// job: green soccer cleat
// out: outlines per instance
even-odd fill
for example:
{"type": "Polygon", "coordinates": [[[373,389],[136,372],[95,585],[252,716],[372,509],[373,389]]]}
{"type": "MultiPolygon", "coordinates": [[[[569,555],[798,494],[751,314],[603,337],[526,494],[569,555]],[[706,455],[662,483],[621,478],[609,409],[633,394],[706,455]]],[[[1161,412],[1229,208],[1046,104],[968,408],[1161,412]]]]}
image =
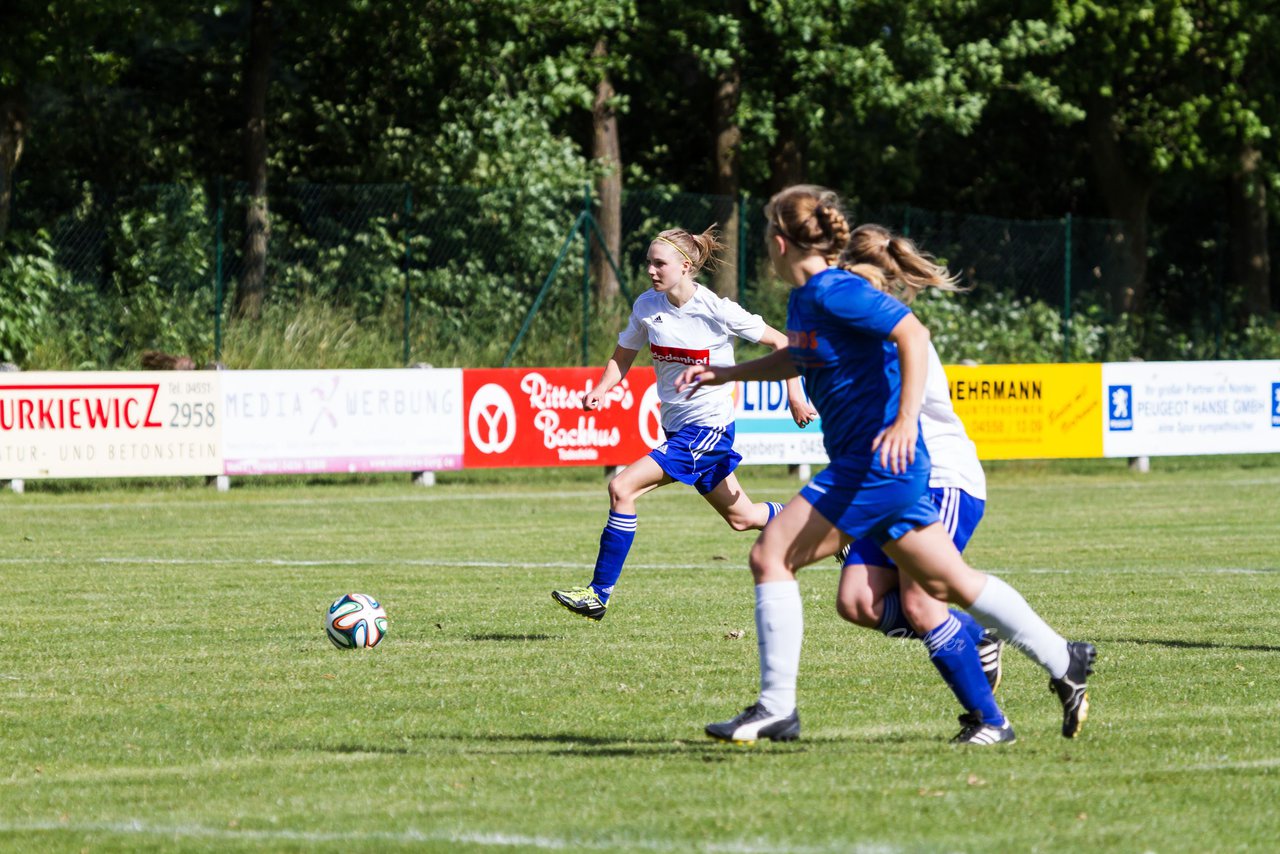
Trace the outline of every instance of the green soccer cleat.
{"type": "Polygon", "coordinates": [[[551,596],[558,604],[580,616],[599,622],[605,615],[607,606],[590,587],[579,587],[566,590],[552,590],[551,596]]]}

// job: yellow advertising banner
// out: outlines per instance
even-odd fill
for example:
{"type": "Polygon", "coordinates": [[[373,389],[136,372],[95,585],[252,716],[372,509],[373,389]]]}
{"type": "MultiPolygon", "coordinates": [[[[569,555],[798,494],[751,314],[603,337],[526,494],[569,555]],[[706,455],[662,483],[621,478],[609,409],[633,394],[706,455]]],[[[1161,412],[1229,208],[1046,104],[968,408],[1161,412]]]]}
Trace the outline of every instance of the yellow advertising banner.
{"type": "Polygon", "coordinates": [[[1086,458],[1103,456],[1101,364],[1029,364],[1025,365],[945,366],[951,399],[982,459],[1086,458]]]}

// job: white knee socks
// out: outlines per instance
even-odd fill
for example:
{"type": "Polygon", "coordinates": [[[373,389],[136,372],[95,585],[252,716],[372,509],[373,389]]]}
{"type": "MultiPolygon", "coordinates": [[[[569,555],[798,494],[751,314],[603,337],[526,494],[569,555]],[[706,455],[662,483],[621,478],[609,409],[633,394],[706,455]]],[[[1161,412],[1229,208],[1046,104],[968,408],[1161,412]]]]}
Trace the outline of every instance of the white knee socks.
{"type": "Polygon", "coordinates": [[[803,632],[803,609],[798,583],[793,580],[756,585],[755,613],[760,665],[760,701],[771,713],[788,716],[796,707],[796,688],[803,632]]]}
{"type": "Polygon", "coordinates": [[[995,576],[987,575],[987,583],[978,597],[967,610],[983,625],[995,631],[998,636],[1012,644],[1047,670],[1052,678],[1061,678],[1066,672],[1069,662],[1069,654],[1066,640],[1052,629],[1028,604],[1016,590],[995,576]]]}

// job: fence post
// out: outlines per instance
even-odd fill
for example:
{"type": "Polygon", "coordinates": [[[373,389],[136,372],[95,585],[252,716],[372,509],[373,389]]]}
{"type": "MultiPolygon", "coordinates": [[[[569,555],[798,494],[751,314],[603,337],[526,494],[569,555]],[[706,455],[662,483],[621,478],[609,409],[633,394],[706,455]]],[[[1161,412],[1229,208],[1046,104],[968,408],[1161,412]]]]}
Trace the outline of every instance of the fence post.
{"type": "Polygon", "coordinates": [[[583,253],[582,318],[581,366],[588,367],[589,337],[589,318],[591,275],[591,229],[593,224],[591,188],[588,182],[584,186],[584,202],[583,212],[580,218],[582,225],[582,237],[584,245],[583,253]]]}
{"type": "Polygon", "coordinates": [[[903,224],[902,233],[904,237],[910,237],[910,216],[911,210],[910,206],[906,206],[903,215],[903,224]]]}
{"type": "Polygon", "coordinates": [[[413,210],[412,193],[412,188],[410,184],[405,184],[404,211],[404,220],[402,228],[404,247],[403,260],[403,322],[402,326],[403,340],[403,364],[407,367],[410,361],[411,289],[410,285],[411,239],[410,224],[413,210]]]}
{"type": "Polygon", "coordinates": [[[224,294],[223,267],[223,239],[224,179],[220,176],[217,183],[217,192],[215,218],[215,292],[214,303],[215,337],[214,362],[221,362],[222,337],[223,333],[222,326],[224,294]]]}
{"type": "Polygon", "coordinates": [[[510,367],[513,358],[520,344],[525,336],[549,289],[557,272],[567,256],[573,240],[583,226],[586,216],[586,212],[580,213],[568,233],[559,251],[558,256],[526,316],[522,326],[509,349],[503,363],[502,367],[510,367]]]}
{"type": "Polygon", "coordinates": [[[747,193],[743,190],[739,193],[738,266],[739,285],[738,290],[740,304],[744,307],[749,307],[747,284],[747,241],[748,237],[747,218],[747,193]]]}
{"type": "Polygon", "coordinates": [[[1069,211],[1065,216],[1064,225],[1064,270],[1062,324],[1063,338],[1063,362],[1070,362],[1070,350],[1071,332],[1070,328],[1071,316],[1072,243],[1072,216],[1069,211]]]}

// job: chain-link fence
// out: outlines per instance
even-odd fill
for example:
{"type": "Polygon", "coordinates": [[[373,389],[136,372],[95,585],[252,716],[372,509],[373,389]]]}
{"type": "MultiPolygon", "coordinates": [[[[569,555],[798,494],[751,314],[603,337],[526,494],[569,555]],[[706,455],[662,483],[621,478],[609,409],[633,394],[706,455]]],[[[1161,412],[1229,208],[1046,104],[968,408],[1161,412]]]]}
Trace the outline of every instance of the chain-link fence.
{"type": "MultiPolygon", "coordinates": [[[[609,350],[630,298],[649,285],[643,269],[647,246],[657,231],[674,226],[698,232],[718,222],[729,245],[727,282],[742,303],[781,326],[786,292],[763,267],[763,199],[649,191],[624,192],[620,219],[622,236],[618,265],[624,297],[617,305],[596,305],[589,254],[603,251],[597,236],[599,210],[585,189],[552,196],[517,188],[289,185],[271,187],[266,252],[256,256],[245,239],[249,199],[245,185],[219,182],[209,186],[158,186],[107,199],[84,187],[56,218],[45,215],[48,257],[57,274],[49,309],[66,323],[80,323],[83,345],[75,362],[88,366],[115,366],[129,350],[189,348],[198,340],[218,359],[230,339],[253,332],[251,323],[236,320],[238,289],[256,272],[263,284],[266,305],[286,308],[308,300],[337,308],[384,335],[395,326],[399,361],[484,365],[554,359],[563,364],[593,362],[609,350]]],[[[1106,318],[1134,275],[1123,250],[1124,235],[1117,223],[1080,217],[1028,222],[898,207],[852,211],[859,222],[876,221],[910,237],[961,275],[975,295],[1007,305],[1036,305],[1056,314],[1057,329],[1045,331],[1047,351],[1064,360],[1098,357],[1079,342],[1078,317],[1106,318]]],[[[1222,312],[1210,323],[1185,334],[1221,340],[1222,312]]],[[[35,229],[16,204],[13,231],[35,229]]],[[[1212,281],[1204,292],[1222,294],[1221,284],[1212,281]]]]}

